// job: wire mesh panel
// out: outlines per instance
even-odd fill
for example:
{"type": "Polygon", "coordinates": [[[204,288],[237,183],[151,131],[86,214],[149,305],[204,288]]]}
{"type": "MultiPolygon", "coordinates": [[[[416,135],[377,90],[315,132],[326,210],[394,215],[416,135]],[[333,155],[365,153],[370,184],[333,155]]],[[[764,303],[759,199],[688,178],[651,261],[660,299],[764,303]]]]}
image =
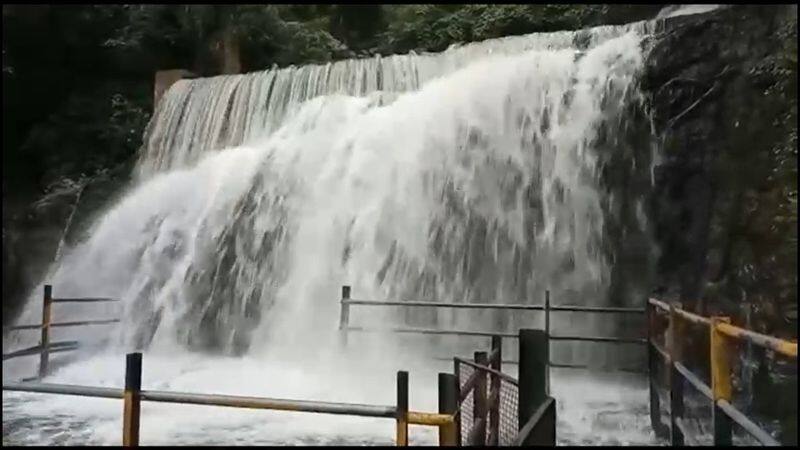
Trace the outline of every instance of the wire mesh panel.
{"type": "MultiPolygon", "coordinates": [[[[498,404],[494,407],[498,408],[498,445],[503,446],[512,445],[519,432],[518,415],[518,385],[509,378],[500,377],[499,388],[500,390],[498,404]]],[[[474,417],[475,405],[474,399],[475,391],[474,387],[469,390],[463,401],[459,404],[461,445],[470,445],[469,437],[472,432],[476,422],[474,417]]],[[[463,396],[463,389],[476,370],[480,372],[482,377],[486,377],[486,383],[489,387],[492,376],[497,376],[489,371],[480,369],[472,364],[458,364],[460,392],[463,396]]],[[[484,419],[487,429],[486,437],[489,435],[489,418],[492,408],[488,408],[484,419]]],[[[487,392],[487,398],[491,398],[491,392],[487,392]]],[[[479,442],[478,445],[489,444],[479,442]]]]}
{"type": "MultiPolygon", "coordinates": [[[[473,418],[474,404],[474,389],[469,391],[469,393],[465,399],[460,402],[459,407],[459,411],[461,426],[460,432],[461,440],[461,445],[468,445],[468,438],[474,422],[473,418]]],[[[473,374],[475,370],[472,366],[464,364],[459,364],[459,393],[461,389],[473,374]]]]}
{"type": "Polygon", "coordinates": [[[498,445],[503,446],[507,446],[511,445],[517,436],[519,431],[518,416],[518,402],[519,394],[517,385],[501,377],[500,388],[499,411],[499,438],[498,445]]]}

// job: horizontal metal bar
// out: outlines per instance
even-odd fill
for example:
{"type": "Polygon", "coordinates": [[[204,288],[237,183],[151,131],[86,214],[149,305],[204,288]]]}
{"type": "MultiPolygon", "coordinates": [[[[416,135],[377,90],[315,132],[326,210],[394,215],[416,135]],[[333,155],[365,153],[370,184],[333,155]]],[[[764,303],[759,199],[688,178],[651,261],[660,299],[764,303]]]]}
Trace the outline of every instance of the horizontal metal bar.
{"type": "Polygon", "coordinates": [[[354,305],[389,306],[414,307],[434,307],[464,309],[490,309],[513,310],[544,310],[544,305],[508,304],[480,303],[455,303],[433,302],[411,301],[382,301],[360,300],[341,300],[341,304],[354,305]]]}
{"type": "Polygon", "coordinates": [[[69,346],[78,345],[81,343],[78,341],[59,341],[57,342],[51,342],[48,347],[50,349],[56,347],[69,346]]]}
{"type": "MultiPolygon", "coordinates": [[[[291,411],[387,418],[395,418],[396,410],[395,406],[385,406],[279,399],[237,396],[153,391],[141,391],[141,400],[147,401],[186,404],[291,411]]],[[[13,391],[107,398],[123,398],[124,390],[119,388],[93,387],[75,385],[19,382],[3,383],[3,391],[13,391]]],[[[411,424],[436,426],[453,423],[453,415],[408,411],[408,420],[411,424]]]]}
{"type": "MultiPolygon", "coordinates": [[[[20,357],[38,355],[41,353],[41,347],[37,346],[35,347],[21,350],[6,354],[3,355],[3,361],[4,361],[20,357]]],[[[75,346],[66,346],[58,347],[49,350],[49,353],[56,353],[60,352],[77,350],[79,348],[76,344],[75,346]]]]}
{"type": "Polygon", "coordinates": [[[505,373],[496,370],[490,367],[480,365],[472,361],[460,357],[456,357],[452,359],[455,359],[461,364],[469,365],[470,366],[477,371],[482,371],[497,375],[502,379],[518,386],[518,381],[509,375],[505,373]]]}
{"type": "Polygon", "coordinates": [[[68,346],[58,347],[54,349],[51,349],[47,352],[51,354],[70,351],[74,351],[80,349],[80,345],[76,345],[72,346],[68,346]]]}
{"type": "Polygon", "coordinates": [[[476,336],[487,336],[485,337],[499,336],[509,338],[518,338],[516,334],[509,333],[489,332],[458,330],[441,330],[425,329],[403,328],[369,329],[371,328],[353,327],[347,327],[344,329],[348,331],[367,332],[372,332],[379,333],[383,332],[406,333],[419,334],[442,335],[453,335],[476,336]]]}
{"type": "MultiPolygon", "coordinates": [[[[14,358],[23,356],[27,356],[41,353],[42,349],[41,345],[37,345],[31,347],[15,351],[7,354],[3,354],[3,361],[14,358]]],[[[48,347],[49,352],[53,353],[59,351],[66,351],[65,348],[73,349],[78,347],[78,341],[62,341],[60,342],[52,342],[48,347]]]]}
{"type": "Polygon", "coordinates": [[[420,425],[439,426],[452,424],[454,421],[454,415],[432,413],[409,411],[407,414],[407,420],[409,424],[420,425]]]}
{"type": "Polygon", "coordinates": [[[647,373],[647,371],[642,369],[606,367],[605,366],[597,367],[586,365],[563,364],[557,363],[548,363],[549,367],[556,368],[580,369],[587,370],[599,371],[608,372],[618,372],[635,373],[639,374],[643,373],[647,373]]]}
{"type": "Polygon", "coordinates": [[[24,348],[21,350],[17,350],[10,353],[3,353],[3,361],[7,361],[10,359],[18,358],[22,356],[36,355],[42,352],[41,348],[37,345],[36,347],[24,348]]]}
{"type": "MultiPolygon", "coordinates": [[[[698,324],[703,324],[707,325],[710,324],[710,319],[692,313],[679,308],[675,308],[675,312],[680,316],[689,321],[698,324]]],[[[651,305],[655,306],[665,312],[669,312],[671,306],[665,302],[651,298],[647,300],[651,305]]]]}
{"type": "MultiPolygon", "coordinates": [[[[541,304],[534,305],[522,304],[471,303],[455,303],[435,302],[413,301],[377,301],[367,300],[343,299],[340,303],[348,305],[389,306],[412,307],[421,307],[467,309],[486,309],[509,310],[530,310],[541,311],[545,310],[545,306],[541,304]]],[[[646,311],[642,308],[618,307],[604,307],[569,305],[553,305],[548,308],[552,312],[577,312],[600,313],[630,313],[641,314],[646,311]]]]}
{"type": "Polygon", "coordinates": [[[123,398],[123,389],[119,388],[96,387],[62,384],[36,383],[19,382],[3,382],[3,391],[11,391],[41,393],[105,398],[123,398]]]}
{"type": "Polygon", "coordinates": [[[670,364],[671,362],[671,358],[667,351],[658,344],[653,340],[652,341],[651,339],[650,344],[656,351],[661,357],[666,364],[670,364]]]}
{"type": "Polygon", "coordinates": [[[677,371],[697,390],[710,400],[714,398],[710,387],[704,383],[685,366],[679,362],[675,362],[674,364],[677,371]]]}
{"type": "Polygon", "coordinates": [[[394,418],[396,410],[395,406],[382,406],[325,402],[251,397],[222,395],[154,391],[141,391],[142,400],[158,402],[230,407],[257,409],[293,411],[372,417],[394,418]]]}
{"type": "Polygon", "coordinates": [[[781,444],[742,413],[727,401],[723,399],[719,399],[717,404],[721,410],[746,431],[763,445],[768,446],[780,446],[781,444]]]}
{"type": "Polygon", "coordinates": [[[3,327],[4,330],[12,331],[19,330],[42,329],[42,324],[32,324],[30,325],[20,325],[3,327]]]}
{"type": "MultiPolygon", "coordinates": [[[[614,372],[620,371],[621,372],[637,373],[638,374],[648,372],[644,369],[607,367],[603,366],[597,367],[589,365],[565,364],[549,362],[548,365],[554,368],[581,369],[597,370],[601,371],[614,372]]],[[[503,372],[497,372],[503,379],[516,385],[518,385],[518,380],[503,372]]],[[[520,363],[516,360],[503,360],[501,364],[508,365],[517,365],[520,363]]],[[[457,357],[460,362],[469,365],[475,366],[475,363],[465,358],[457,357]]],[[[451,361],[455,358],[436,357],[435,360],[446,361],[451,361]]],[[[490,372],[495,373],[492,369],[490,372]]]]}
{"type": "Polygon", "coordinates": [[[554,400],[552,397],[548,397],[539,407],[524,426],[520,430],[512,446],[522,446],[528,436],[536,426],[549,407],[554,400]]]}
{"type": "Polygon", "coordinates": [[[640,338],[628,338],[606,337],[597,337],[575,336],[551,336],[548,338],[553,341],[576,341],[595,342],[618,343],[647,344],[647,340],[640,338]]]}
{"type": "Polygon", "coordinates": [[[642,314],[647,311],[643,308],[619,307],[600,307],[582,306],[560,305],[553,305],[549,308],[552,313],[552,311],[563,312],[561,311],[576,312],[599,313],[611,313],[634,314],[642,314]]]}
{"type": "Polygon", "coordinates": [[[116,323],[120,322],[120,319],[105,319],[101,320],[80,321],[76,322],[68,322],[54,323],[49,326],[53,327],[66,327],[75,326],[94,325],[105,324],[116,323]]]}
{"type": "MultiPolygon", "coordinates": [[[[452,362],[454,358],[452,357],[434,357],[431,359],[439,361],[445,361],[452,362]]],[[[518,365],[518,361],[514,360],[504,360],[503,359],[502,364],[507,365],[518,365]]]]}
{"type": "Polygon", "coordinates": [[[51,299],[52,303],[78,303],[99,302],[116,302],[120,300],[112,298],[55,298],[51,299]]]}
{"type": "MultiPolygon", "coordinates": [[[[445,330],[402,328],[374,329],[358,327],[347,327],[344,329],[348,331],[367,332],[373,332],[377,333],[384,332],[441,335],[485,336],[486,337],[499,336],[507,338],[519,338],[516,334],[511,333],[456,330],[445,330]]],[[[549,339],[555,341],[576,341],[597,342],[620,343],[645,344],[647,339],[633,338],[599,337],[569,336],[550,336],[549,339]]]]}
{"type": "Polygon", "coordinates": [[[680,316],[690,322],[701,325],[710,325],[711,321],[707,318],[701,316],[681,309],[676,309],[676,314],[680,316]]]}
{"type": "Polygon", "coordinates": [[[670,308],[668,304],[667,303],[653,298],[648,298],[648,303],[664,311],[668,312],[670,308]]]}
{"type": "Polygon", "coordinates": [[[718,323],[716,327],[718,331],[731,337],[748,341],[756,345],[770,349],[789,357],[797,359],[797,343],[777,338],[754,332],[735,326],[725,323],[718,323]]]}
{"type": "MultiPolygon", "coordinates": [[[[752,343],[775,351],[786,356],[797,359],[797,342],[781,339],[755,332],[723,322],[716,325],[718,331],[731,337],[746,340],[752,343]]],[[[697,324],[710,325],[712,320],[684,310],[679,308],[675,308],[676,314],[689,321],[697,324]]],[[[647,302],[663,310],[668,311],[670,306],[667,303],[651,298],[647,302]]]]}

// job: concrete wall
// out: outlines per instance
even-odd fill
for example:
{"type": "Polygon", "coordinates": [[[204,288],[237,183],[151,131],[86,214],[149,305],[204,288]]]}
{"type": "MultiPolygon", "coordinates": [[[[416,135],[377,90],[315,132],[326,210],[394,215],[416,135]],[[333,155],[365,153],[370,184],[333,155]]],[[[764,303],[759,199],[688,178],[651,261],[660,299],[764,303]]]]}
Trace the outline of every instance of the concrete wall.
{"type": "Polygon", "coordinates": [[[165,70],[156,72],[155,77],[154,100],[154,110],[163,95],[169,88],[173,84],[179,80],[186,78],[196,78],[196,75],[189,71],[181,69],[176,69],[172,70],[165,70]]]}

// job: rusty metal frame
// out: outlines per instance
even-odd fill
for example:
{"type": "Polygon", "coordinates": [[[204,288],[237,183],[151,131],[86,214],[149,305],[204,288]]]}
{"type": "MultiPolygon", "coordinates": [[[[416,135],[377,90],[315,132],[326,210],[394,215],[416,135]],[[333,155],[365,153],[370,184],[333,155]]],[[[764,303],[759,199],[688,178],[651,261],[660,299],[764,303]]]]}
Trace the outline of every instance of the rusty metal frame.
{"type": "MultiPolygon", "coordinates": [[[[673,389],[674,377],[678,375],[712,402],[712,417],[714,428],[714,445],[732,445],[732,422],[738,425],[763,445],[773,446],[781,444],[731,404],[732,393],[731,370],[729,363],[733,348],[734,340],[746,341],[773,351],[791,359],[797,359],[797,343],[761,334],[732,325],[728,317],[713,317],[707,318],[684,310],[678,305],[671,305],[665,302],[650,298],[647,305],[654,307],[651,311],[649,320],[654,320],[656,313],[668,312],[669,322],[674,325],[672,341],[667,349],[663,349],[656,343],[651,329],[648,329],[648,346],[671,368],[670,397],[673,404],[671,409],[680,408],[683,400],[681,391],[679,399],[673,389]],[[707,327],[710,339],[709,352],[711,371],[711,387],[704,383],[684,365],[680,362],[680,332],[674,331],[681,326],[677,321],[685,321],[707,327]]],[[[676,427],[680,430],[671,430],[673,445],[682,445],[682,441],[686,438],[682,418],[673,417],[671,428],[676,427]]],[[[653,377],[651,373],[651,391],[653,388],[653,377]]],[[[651,417],[653,412],[651,403],[651,417]]]]}

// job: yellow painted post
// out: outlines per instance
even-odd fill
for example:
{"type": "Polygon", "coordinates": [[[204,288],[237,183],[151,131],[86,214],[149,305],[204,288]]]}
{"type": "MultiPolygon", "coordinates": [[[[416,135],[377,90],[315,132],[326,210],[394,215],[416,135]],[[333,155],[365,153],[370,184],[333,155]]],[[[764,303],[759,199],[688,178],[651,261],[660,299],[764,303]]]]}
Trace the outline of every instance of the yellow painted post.
{"type": "Polygon", "coordinates": [[[676,363],[680,362],[682,357],[682,339],[684,331],[684,323],[676,311],[681,305],[670,304],[669,310],[671,329],[671,337],[668,343],[668,349],[670,358],[669,369],[670,411],[670,438],[672,446],[684,446],[684,436],[678,425],[678,421],[683,417],[684,409],[684,396],[683,391],[684,381],[682,375],[677,371],[676,363]]]}
{"type": "Polygon", "coordinates": [[[404,371],[397,371],[397,399],[396,422],[396,446],[408,446],[408,408],[409,404],[408,381],[408,372],[404,371]]]}
{"type": "Polygon", "coordinates": [[[41,379],[45,377],[48,371],[49,361],[49,337],[51,321],[52,299],[52,285],[44,285],[43,306],[41,332],[41,347],[38,378],[41,379]]]}
{"type": "Polygon", "coordinates": [[[710,330],[710,350],[713,403],[712,415],[714,434],[714,446],[732,446],[732,428],[731,419],[718,406],[717,402],[721,400],[732,401],[732,390],[730,360],[731,356],[731,339],[717,329],[720,323],[730,323],[730,319],[726,317],[711,317],[710,330]]]}
{"type": "Polygon", "coordinates": [[[123,446],[130,447],[134,447],[139,446],[140,408],[140,401],[142,361],[142,353],[131,353],[126,355],[126,365],[123,418],[123,446]]]}
{"type": "MultiPolygon", "coordinates": [[[[438,386],[439,402],[438,409],[440,414],[446,414],[454,417],[458,409],[458,381],[455,375],[446,373],[438,373],[438,386]]],[[[439,446],[458,446],[455,419],[451,423],[445,424],[439,426],[439,446]]]]}
{"type": "Polygon", "coordinates": [[[655,307],[648,301],[646,304],[646,320],[648,341],[647,344],[648,369],[649,399],[649,408],[651,425],[657,437],[664,439],[668,437],[668,430],[661,420],[660,398],[658,394],[659,362],[659,357],[654,347],[656,339],[656,314],[655,307]]]}

